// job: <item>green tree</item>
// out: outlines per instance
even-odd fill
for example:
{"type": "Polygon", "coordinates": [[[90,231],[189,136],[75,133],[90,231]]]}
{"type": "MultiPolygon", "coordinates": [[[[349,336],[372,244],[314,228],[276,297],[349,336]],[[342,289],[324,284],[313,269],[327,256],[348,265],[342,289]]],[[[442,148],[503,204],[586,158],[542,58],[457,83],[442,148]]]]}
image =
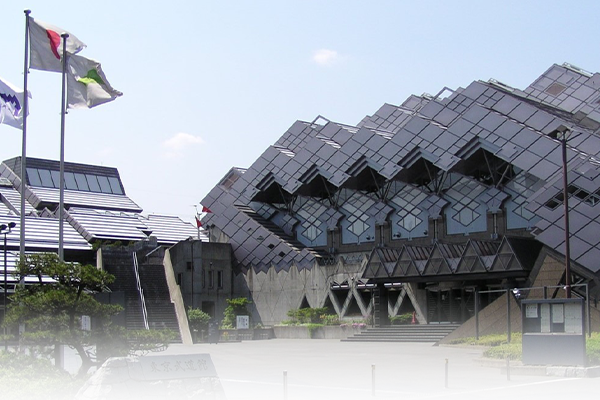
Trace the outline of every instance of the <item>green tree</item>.
{"type": "Polygon", "coordinates": [[[200,333],[207,330],[208,326],[211,316],[207,313],[201,310],[190,307],[189,306],[187,314],[190,327],[196,338],[199,332],[200,333]]]}
{"type": "Polygon", "coordinates": [[[19,285],[11,298],[4,324],[10,325],[25,324],[25,332],[21,338],[25,343],[44,346],[64,344],[74,349],[81,359],[82,365],[79,374],[83,375],[93,366],[103,363],[108,357],[128,355],[134,352],[166,347],[172,336],[161,332],[127,332],[124,328],[111,324],[111,317],[122,311],[122,306],[103,304],[96,300],[93,295],[108,290],[108,285],[114,281],[114,276],[93,266],[62,262],[52,253],[29,255],[19,262],[15,275],[21,280],[27,277],[37,277],[37,284],[19,285]],[[90,331],[82,329],[82,316],[90,316],[94,324],[90,331]]]}
{"type": "Polygon", "coordinates": [[[247,306],[252,303],[248,299],[244,297],[239,297],[241,298],[225,299],[228,305],[224,311],[224,316],[222,326],[226,328],[231,328],[235,326],[236,322],[236,317],[239,315],[250,315],[247,306]]]}

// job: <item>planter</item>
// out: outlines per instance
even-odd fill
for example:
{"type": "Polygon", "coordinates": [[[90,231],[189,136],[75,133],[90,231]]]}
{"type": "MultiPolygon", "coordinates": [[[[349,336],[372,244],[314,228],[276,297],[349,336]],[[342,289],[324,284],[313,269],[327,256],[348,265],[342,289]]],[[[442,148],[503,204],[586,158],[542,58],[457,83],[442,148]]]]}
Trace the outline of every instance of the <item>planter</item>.
{"type": "Polygon", "coordinates": [[[263,340],[276,338],[275,337],[273,328],[257,328],[253,329],[253,340],[263,340]]]}
{"type": "Polygon", "coordinates": [[[259,328],[255,329],[219,329],[219,342],[235,342],[251,340],[264,340],[271,339],[275,337],[273,330],[273,328],[259,328]]]}
{"type": "Polygon", "coordinates": [[[344,339],[360,332],[365,327],[353,327],[352,325],[342,326],[324,326],[316,327],[311,330],[308,326],[300,325],[295,326],[275,326],[273,329],[275,338],[282,339],[344,339]]]}

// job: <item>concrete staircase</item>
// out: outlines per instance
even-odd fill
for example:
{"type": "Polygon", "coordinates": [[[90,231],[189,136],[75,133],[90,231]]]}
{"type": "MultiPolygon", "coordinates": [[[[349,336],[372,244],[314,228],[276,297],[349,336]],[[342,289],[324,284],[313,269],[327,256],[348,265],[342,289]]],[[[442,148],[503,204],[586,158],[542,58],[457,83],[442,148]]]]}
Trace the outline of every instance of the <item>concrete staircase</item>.
{"type": "Polygon", "coordinates": [[[427,324],[425,325],[398,325],[375,328],[368,328],[352,336],[341,340],[348,342],[429,342],[436,343],[460,326],[457,324],[427,324]]]}
{"type": "MultiPolygon", "coordinates": [[[[158,248],[153,252],[146,247],[137,253],[139,277],[145,299],[149,328],[160,330],[170,330],[176,333],[175,343],[181,342],[178,323],[174,306],[171,302],[162,260],[164,256],[164,248],[158,248]],[[147,255],[151,251],[151,255],[147,255]]],[[[115,276],[115,282],[109,286],[113,292],[123,292],[125,300],[125,327],[130,330],[145,330],[140,294],[138,290],[133,260],[133,248],[127,247],[103,248],[104,269],[115,276]]]]}
{"type": "Polygon", "coordinates": [[[148,316],[149,329],[170,330],[177,334],[177,338],[174,342],[181,342],[179,331],[179,325],[177,319],[174,305],[171,301],[164,269],[162,262],[164,255],[164,248],[158,248],[149,257],[142,254],[149,251],[138,252],[138,265],[141,284],[144,291],[148,316]]]}
{"type": "Polygon", "coordinates": [[[132,258],[132,251],[124,247],[109,247],[103,248],[104,268],[105,270],[115,276],[115,281],[110,285],[110,289],[114,292],[123,292],[125,300],[124,308],[125,316],[125,325],[127,329],[134,330],[141,330],[145,328],[143,318],[141,301],[137,287],[132,258]]]}

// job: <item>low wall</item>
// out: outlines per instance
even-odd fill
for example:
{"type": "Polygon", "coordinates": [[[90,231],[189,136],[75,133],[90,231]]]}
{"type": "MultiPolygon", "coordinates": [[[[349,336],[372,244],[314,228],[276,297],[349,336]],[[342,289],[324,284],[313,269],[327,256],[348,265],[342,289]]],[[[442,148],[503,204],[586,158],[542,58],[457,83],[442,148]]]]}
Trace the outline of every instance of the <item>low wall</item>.
{"type": "Polygon", "coordinates": [[[271,339],[275,337],[273,328],[262,328],[258,329],[220,329],[220,341],[230,341],[253,340],[260,340],[271,339]]]}
{"type": "Polygon", "coordinates": [[[316,327],[311,330],[308,326],[275,326],[273,328],[275,337],[279,339],[344,339],[360,332],[361,328],[349,326],[341,327],[343,326],[324,326],[316,327]]]}
{"type": "Polygon", "coordinates": [[[203,398],[222,400],[226,399],[224,391],[211,358],[209,354],[194,354],[190,355],[158,355],[135,357],[123,357],[111,358],[105,362],[83,386],[75,396],[75,400],[103,400],[109,398],[113,400],[126,400],[134,398],[159,399],[180,398],[197,398],[198,393],[203,398]]]}

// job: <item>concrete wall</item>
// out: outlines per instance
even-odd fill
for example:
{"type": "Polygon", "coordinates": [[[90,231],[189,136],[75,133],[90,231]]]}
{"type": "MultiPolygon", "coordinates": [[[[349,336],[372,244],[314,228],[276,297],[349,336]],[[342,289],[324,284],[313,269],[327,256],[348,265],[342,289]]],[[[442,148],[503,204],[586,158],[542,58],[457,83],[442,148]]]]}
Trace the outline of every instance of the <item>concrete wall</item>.
{"type": "MultiPolygon", "coordinates": [[[[250,270],[245,274],[240,274],[234,279],[235,291],[235,296],[251,296],[252,304],[251,324],[261,323],[266,326],[275,325],[290,318],[287,315],[288,311],[300,308],[305,298],[309,306],[314,308],[323,307],[328,299],[333,303],[339,314],[343,316],[351,301],[339,302],[333,295],[330,288],[333,281],[340,283],[347,280],[351,285],[359,279],[366,262],[366,256],[359,255],[354,263],[346,263],[339,261],[334,265],[323,266],[315,265],[310,270],[306,269],[299,270],[294,264],[288,270],[280,269],[278,273],[274,267],[270,268],[267,272],[250,270]]],[[[365,305],[363,317],[367,317],[367,310],[365,305]]],[[[357,297],[352,292],[350,296],[357,297]]]]}
{"type": "Polygon", "coordinates": [[[311,331],[307,326],[274,326],[273,328],[275,337],[279,339],[344,339],[360,332],[360,329],[351,327],[329,326],[324,326],[315,328],[311,331]]]}
{"type": "Polygon", "coordinates": [[[213,313],[216,320],[221,320],[226,303],[225,299],[233,297],[233,278],[231,245],[224,243],[210,243],[197,240],[187,240],[178,243],[170,249],[171,260],[175,279],[179,284],[185,307],[203,308],[208,303],[214,304],[213,313]],[[222,278],[222,285],[219,285],[218,278],[220,273],[222,278]],[[212,273],[212,284],[209,279],[212,273]]]}

